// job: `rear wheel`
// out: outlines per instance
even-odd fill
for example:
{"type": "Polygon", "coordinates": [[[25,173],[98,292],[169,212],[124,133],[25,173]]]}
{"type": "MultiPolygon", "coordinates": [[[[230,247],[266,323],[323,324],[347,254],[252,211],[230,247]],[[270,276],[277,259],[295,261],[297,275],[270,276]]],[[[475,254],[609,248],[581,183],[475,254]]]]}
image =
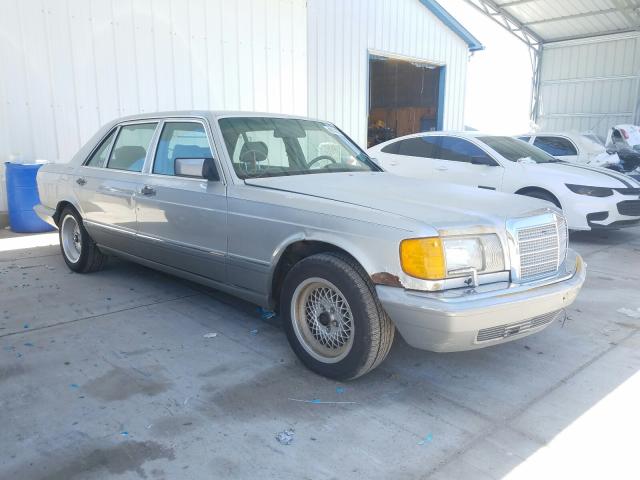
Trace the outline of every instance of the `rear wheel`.
{"type": "Polygon", "coordinates": [[[106,261],[106,257],[99,249],[84,227],[80,215],[73,209],[67,206],[60,215],[59,232],[59,237],[61,249],[65,262],[70,269],[76,272],[85,273],[96,271],[101,269],[106,261]]]}
{"type": "Polygon", "coordinates": [[[305,258],[292,267],[285,279],[282,290],[280,308],[288,339],[294,352],[308,368],[321,375],[340,380],[354,379],[370,371],[382,362],[389,352],[393,341],[395,328],[376,297],[374,288],[362,268],[350,257],[336,253],[322,253],[305,258]]]}

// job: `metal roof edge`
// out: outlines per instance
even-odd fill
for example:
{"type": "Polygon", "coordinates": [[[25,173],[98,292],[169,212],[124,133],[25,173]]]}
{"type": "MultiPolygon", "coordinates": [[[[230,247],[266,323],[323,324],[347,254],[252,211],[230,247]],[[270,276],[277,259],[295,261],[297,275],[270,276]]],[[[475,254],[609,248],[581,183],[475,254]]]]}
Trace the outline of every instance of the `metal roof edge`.
{"type": "Polygon", "coordinates": [[[421,4],[425,6],[430,11],[452,31],[466,42],[471,52],[482,50],[486,47],[476,38],[445,9],[435,0],[419,0],[421,4]]]}
{"type": "Polygon", "coordinates": [[[544,42],[544,48],[546,49],[557,48],[565,46],[604,42],[636,37],[640,36],[640,31],[634,30],[630,30],[625,32],[607,33],[596,35],[592,35],[569,39],[560,39],[553,41],[544,42]]]}

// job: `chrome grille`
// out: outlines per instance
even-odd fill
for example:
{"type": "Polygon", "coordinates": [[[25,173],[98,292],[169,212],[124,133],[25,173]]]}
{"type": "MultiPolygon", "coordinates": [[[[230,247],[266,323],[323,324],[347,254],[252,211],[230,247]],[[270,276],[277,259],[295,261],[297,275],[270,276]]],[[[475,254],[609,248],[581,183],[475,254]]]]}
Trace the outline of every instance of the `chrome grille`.
{"type": "Polygon", "coordinates": [[[516,230],[517,241],[520,258],[520,280],[526,280],[545,275],[555,273],[564,258],[565,248],[561,247],[562,237],[564,237],[564,245],[566,245],[566,228],[559,222],[554,222],[520,228],[516,230]]]}
{"type": "Polygon", "coordinates": [[[482,342],[506,338],[510,336],[526,332],[530,330],[538,328],[553,322],[561,312],[561,310],[557,310],[528,319],[524,321],[510,324],[501,325],[480,330],[477,335],[476,340],[478,342],[482,342]]]}

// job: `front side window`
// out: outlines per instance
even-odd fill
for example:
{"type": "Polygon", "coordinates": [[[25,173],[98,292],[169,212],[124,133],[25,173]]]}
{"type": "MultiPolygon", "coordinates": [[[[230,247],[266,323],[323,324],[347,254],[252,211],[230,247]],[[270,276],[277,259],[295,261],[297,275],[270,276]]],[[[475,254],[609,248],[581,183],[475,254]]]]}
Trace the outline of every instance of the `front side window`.
{"type": "Polygon", "coordinates": [[[187,159],[196,159],[213,158],[208,139],[206,133],[202,124],[198,122],[166,122],[163,127],[157,147],[153,168],[153,173],[165,175],[175,175],[175,160],[180,158],[187,159]]]}
{"type": "Polygon", "coordinates": [[[484,136],[477,139],[494,150],[507,160],[515,162],[524,161],[532,161],[538,163],[552,163],[559,161],[542,150],[530,144],[521,141],[512,137],[500,136],[484,136]]]}
{"type": "Polygon", "coordinates": [[[534,146],[538,147],[553,156],[566,156],[577,155],[577,151],[571,142],[567,139],[560,137],[548,137],[542,136],[540,137],[536,137],[534,141],[534,146]]]}
{"type": "Polygon", "coordinates": [[[106,168],[137,172],[141,172],[145,161],[147,151],[156,128],[157,123],[144,123],[121,126],[106,168]]]}
{"type": "Polygon", "coordinates": [[[367,172],[380,170],[363,151],[333,125],[317,121],[281,118],[259,117],[230,117],[220,119],[219,123],[227,150],[236,174],[240,179],[336,172],[367,172]]]}
{"type": "Polygon", "coordinates": [[[470,163],[474,157],[479,157],[489,159],[488,155],[478,147],[467,140],[454,137],[448,137],[440,137],[440,150],[437,158],[445,160],[470,163]]]}
{"type": "Polygon", "coordinates": [[[95,167],[104,168],[106,165],[109,153],[114,140],[115,136],[116,129],[114,129],[102,142],[97,150],[93,154],[85,164],[86,166],[90,166],[95,167]]]}

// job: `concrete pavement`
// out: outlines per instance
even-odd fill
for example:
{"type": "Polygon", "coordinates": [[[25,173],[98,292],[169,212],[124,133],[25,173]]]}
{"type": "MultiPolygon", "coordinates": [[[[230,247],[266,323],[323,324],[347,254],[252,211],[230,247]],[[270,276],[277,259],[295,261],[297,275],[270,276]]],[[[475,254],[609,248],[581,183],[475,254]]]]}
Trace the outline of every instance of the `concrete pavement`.
{"type": "Polygon", "coordinates": [[[602,234],[572,234],[572,246],[584,255],[589,269],[586,286],[563,323],[556,323],[539,334],[496,347],[464,353],[438,354],[411,349],[398,337],[387,361],[366,377],[344,384],[321,378],[305,369],[295,358],[276,319],[263,320],[255,307],[215,291],[123,261],[111,260],[104,271],[85,276],[69,272],[60,255],[54,234],[19,237],[3,229],[0,233],[0,478],[43,479],[149,478],[154,479],[243,478],[313,479],[388,478],[602,478],[633,478],[638,470],[636,448],[640,417],[636,403],[640,397],[640,320],[617,312],[620,307],[640,309],[640,228],[602,234]],[[288,446],[276,442],[275,434],[293,427],[295,440],[288,446]]]}

